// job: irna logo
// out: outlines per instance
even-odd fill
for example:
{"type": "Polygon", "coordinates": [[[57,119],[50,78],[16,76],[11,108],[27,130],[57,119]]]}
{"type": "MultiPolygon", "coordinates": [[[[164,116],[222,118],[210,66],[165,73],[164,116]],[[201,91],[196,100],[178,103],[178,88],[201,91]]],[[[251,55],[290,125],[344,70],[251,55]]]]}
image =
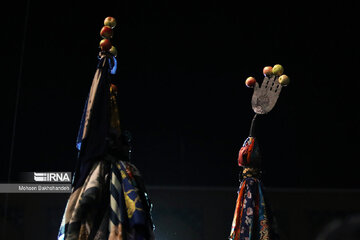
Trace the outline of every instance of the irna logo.
{"type": "Polygon", "coordinates": [[[40,172],[34,172],[34,181],[39,182],[70,182],[70,175],[72,174],[65,172],[44,172],[38,173],[40,172]]]}

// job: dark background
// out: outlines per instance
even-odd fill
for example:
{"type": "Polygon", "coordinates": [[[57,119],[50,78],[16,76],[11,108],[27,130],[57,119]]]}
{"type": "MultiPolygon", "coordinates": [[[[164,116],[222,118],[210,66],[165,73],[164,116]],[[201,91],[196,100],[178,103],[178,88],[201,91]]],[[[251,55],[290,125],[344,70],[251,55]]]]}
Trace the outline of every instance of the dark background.
{"type": "Polygon", "coordinates": [[[147,185],[208,186],[238,186],[237,153],[247,135],[253,114],[250,103],[252,91],[243,84],[248,75],[262,81],[262,67],[279,63],[285,67],[285,72],[291,79],[291,84],[282,91],[278,102],[273,111],[259,121],[258,137],[264,158],[264,185],[271,187],[314,188],[358,188],[360,181],[357,168],[359,140],[358,85],[358,26],[355,20],[355,5],[343,1],[318,7],[306,2],[281,4],[275,2],[266,4],[216,0],[211,1],[117,1],[77,3],[70,1],[36,1],[12,3],[6,10],[3,30],[2,71],[1,164],[1,180],[6,183],[8,171],[12,140],[14,144],[11,175],[13,180],[21,171],[73,171],[76,158],[75,140],[84,102],[88,93],[97,62],[99,32],[106,16],[114,16],[118,22],[112,42],[118,49],[119,68],[114,80],[119,89],[121,119],[123,128],[131,131],[135,145],[133,161],[143,174],[147,185]],[[19,101],[16,105],[17,89],[19,89],[19,101]]]}
{"type": "MultiPolygon", "coordinates": [[[[250,103],[252,91],[243,84],[248,75],[262,81],[262,67],[281,63],[291,80],[290,85],[282,90],[277,106],[267,115],[259,119],[257,134],[263,156],[263,183],[279,223],[282,239],[313,239],[331,219],[349,216],[360,211],[357,204],[360,200],[358,165],[359,134],[359,39],[356,6],[344,1],[317,6],[312,2],[271,2],[211,1],[132,1],[80,2],[67,1],[16,1],[4,4],[1,23],[2,38],[0,144],[0,182],[7,182],[10,167],[11,182],[16,181],[18,174],[25,171],[74,171],[76,159],[75,141],[84,103],[88,93],[97,63],[99,33],[105,17],[112,16],[118,20],[113,43],[118,49],[119,68],[114,80],[119,90],[121,125],[132,133],[134,140],[133,162],[142,172],[154,205],[153,217],[157,228],[156,235],[159,240],[193,239],[200,240],[225,239],[230,230],[238,183],[237,153],[248,133],[253,114],[250,103]]],[[[68,194],[0,194],[1,206],[0,213],[1,239],[55,239],[68,194]]]]}

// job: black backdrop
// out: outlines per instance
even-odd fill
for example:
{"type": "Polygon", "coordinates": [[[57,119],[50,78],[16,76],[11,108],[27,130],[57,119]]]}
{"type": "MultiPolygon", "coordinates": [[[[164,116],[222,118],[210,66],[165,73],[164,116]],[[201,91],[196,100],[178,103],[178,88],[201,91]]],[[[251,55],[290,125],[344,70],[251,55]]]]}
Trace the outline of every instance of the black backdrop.
{"type": "Polygon", "coordinates": [[[248,132],[253,113],[250,106],[252,90],[245,87],[244,80],[251,75],[262,80],[262,68],[267,65],[282,64],[292,83],[282,91],[278,103],[272,112],[259,121],[258,135],[264,158],[264,184],[271,187],[332,187],[355,188],[359,186],[360,180],[357,176],[359,123],[357,87],[359,51],[355,6],[345,2],[316,6],[306,2],[281,4],[276,2],[263,4],[254,1],[245,5],[239,1],[150,1],[112,1],[81,4],[70,1],[30,1],[26,20],[27,5],[21,1],[6,9],[3,31],[2,67],[1,168],[1,180],[6,182],[12,141],[14,141],[14,154],[12,160],[12,179],[20,171],[72,171],[76,163],[75,140],[84,102],[90,86],[97,61],[99,33],[105,16],[114,16],[118,21],[113,42],[118,49],[119,68],[114,81],[118,84],[122,126],[132,132],[135,147],[133,162],[142,170],[147,185],[236,186],[238,180],[237,153],[248,132]],[[13,128],[16,105],[16,92],[19,87],[19,96],[15,136],[13,128]]]}

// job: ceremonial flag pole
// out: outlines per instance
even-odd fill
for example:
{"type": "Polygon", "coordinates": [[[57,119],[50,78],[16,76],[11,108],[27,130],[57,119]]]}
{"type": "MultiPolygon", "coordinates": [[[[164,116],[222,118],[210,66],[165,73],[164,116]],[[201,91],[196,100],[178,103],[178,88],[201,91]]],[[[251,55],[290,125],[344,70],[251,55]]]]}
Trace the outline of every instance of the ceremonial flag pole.
{"type": "Polygon", "coordinates": [[[130,161],[131,141],[131,136],[128,132],[121,129],[119,113],[117,103],[117,87],[112,82],[112,77],[116,72],[117,63],[116,58],[117,52],[110,40],[113,35],[113,29],[116,25],[116,20],[111,17],[107,17],[104,22],[104,26],[100,32],[101,37],[99,58],[97,67],[85,105],[76,142],[78,153],[77,163],[72,182],[72,191],[67,203],[58,235],[58,240],[71,240],[75,239],[88,240],[154,240],[154,228],[151,216],[151,210],[152,206],[139,171],[130,161]]]}
{"type": "Polygon", "coordinates": [[[249,87],[254,88],[252,99],[252,108],[255,113],[254,118],[252,119],[249,136],[245,141],[239,152],[238,161],[238,165],[243,168],[240,177],[240,183],[232,225],[229,240],[271,240],[278,239],[272,217],[264,197],[264,193],[261,181],[261,157],[259,145],[255,133],[255,123],[258,116],[269,113],[275,105],[281,91],[282,87],[289,84],[289,78],[283,74],[284,68],[278,64],[273,67],[265,67],[263,71],[265,76],[261,86],[256,81],[254,77],[247,78],[245,84],[249,87]]]}

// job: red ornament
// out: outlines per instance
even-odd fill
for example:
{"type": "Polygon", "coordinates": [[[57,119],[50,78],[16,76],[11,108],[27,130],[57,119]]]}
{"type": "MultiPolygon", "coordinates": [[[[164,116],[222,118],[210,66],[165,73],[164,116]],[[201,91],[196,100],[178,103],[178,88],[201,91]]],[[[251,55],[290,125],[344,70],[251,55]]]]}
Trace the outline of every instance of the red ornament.
{"type": "Polygon", "coordinates": [[[263,72],[264,76],[271,76],[272,74],[272,67],[271,66],[267,66],[263,68],[263,72]]]}
{"type": "Polygon", "coordinates": [[[249,137],[245,142],[241,148],[239,152],[238,158],[238,162],[239,166],[245,167],[249,167],[252,163],[251,162],[251,155],[253,151],[254,146],[254,142],[255,142],[253,137],[249,137]]]}
{"type": "Polygon", "coordinates": [[[256,83],[256,79],[253,77],[248,77],[245,82],[246,86],[250,88],[253,88],[254,87],[256,83]]]}
{"type": "Polygon", "coordinates": [[[112,38],[113,34],[113,32],[112,28],[108,26],[104,26],[101,30],[100,32],[100,36],[104,38],[108,38],[106,39],[112,38]]]}
{"type": "Polygon", "coordinates": [[[111,49],[112,45],[110,41],[111,40],[105,39],[103,39],[101,40],[99,45],[102,51],[109,51],[111,49]]]}

